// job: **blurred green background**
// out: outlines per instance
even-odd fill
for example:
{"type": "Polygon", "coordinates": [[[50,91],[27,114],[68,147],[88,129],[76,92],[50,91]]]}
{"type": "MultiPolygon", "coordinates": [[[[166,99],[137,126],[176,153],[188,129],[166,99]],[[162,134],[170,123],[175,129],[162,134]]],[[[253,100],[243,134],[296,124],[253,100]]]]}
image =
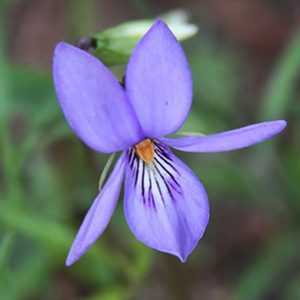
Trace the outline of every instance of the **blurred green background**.
{"type": "MultiPolygon", "coordinates": [[[[106,0],[23,0],[7,1],[1,0],[0,5],[0,206],[0,300],[27,299],[84,299],[95,300],[142,299],[196,299],[213,300],[300,299],[300,101],[300,2],[296,0],[221,0],[110,1],[106,0]],[[121,201],[108,228],[94,246],[73,267],[65,268],[65,258],[86,211],[97,193],[98,180],[108,156],[96,153],[84,146],[71,131],[64,120],[55,95],[51,75],[52,52],[56,43],[61,40],[73,43],[83,35],[95,33],[128,20],[151,18],[178,7],[185,9],[191,13],[191,21],[199,26],[198,34],[183,43],[192,68],[194,83],[194,101],[191,114],[182,130],[212,133],[242,126],[264,120],[288,119],[288,127],[282,134],[267,142],[244,150],[218,154],[185,154],[176,152],[198,175],[208,191],[211,208],[211,218],[205,235],[184,265],[175,257],[149,249],[135,239],[126,225],[121,201]]],[[[114,71],[121,77],[120,67],[114,71]]]]}

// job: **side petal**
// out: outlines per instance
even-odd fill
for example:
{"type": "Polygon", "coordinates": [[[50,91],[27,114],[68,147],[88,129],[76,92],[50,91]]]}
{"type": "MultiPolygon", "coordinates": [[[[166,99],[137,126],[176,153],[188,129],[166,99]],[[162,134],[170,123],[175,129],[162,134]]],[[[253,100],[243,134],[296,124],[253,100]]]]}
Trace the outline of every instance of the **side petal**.
{"type": "Polygon", "coordinates": [[[153,138],[168,134],[175,132],[182,125],[188,114],[192,101],[192,80],[190,71],[186,57],[180,44],[176,39],[171,31],[163,21],[159,20],[154,24],[137,45],[129,61],[126,72],[126,90],[146,137],[153,138]]]}
{"type": "Polygon", "coordinates": [[[173,139],[167,138],[161,138],[161,141],[170,146],[176,149],[189,152],[219,152],[235,150],[251,146],[264,141],[281,132],[287,125],[286,121],[282,120],[277,120],[275,121],[271,121],[259,123],[220,133],[206,136],[192,136],[173,139]]]}
{"type": "Polygon", "coordinates": [[[192,252],[205,231],[209,217],[209,208],[207,195],[202,185],[192,171],[163,145],[156,143],[153,163],[147,164],[140,160],[132,150],[128,152],[126,172],[124,204],[125,214],[128,224],[137,239],[152,248],[175,255],[183,262],[187,259],[188,255],[192,252]]]}
{"type": "Polygon", "coordinates": [[[54,85],[59,99],[60,104],[65,116],[71,127],[84,143],[95,150],[101,152],[113,152],[125,149],[143,138],[137,119],[122,87],[110,71],[97,59],[88,53],[80,49],[62,42],[56,46],[54,55],[53,68],[54,85]]]}
{"type": "Polygon", "coordinates": [[[115,209],[119,195],[124,172],[124,155],[123,153],[117,162],[107,182],[94,201],[84,219],[70,250],[66,261],[66,265],[69,266],[79,259],[100,236],[107,226],[115,209]]]}

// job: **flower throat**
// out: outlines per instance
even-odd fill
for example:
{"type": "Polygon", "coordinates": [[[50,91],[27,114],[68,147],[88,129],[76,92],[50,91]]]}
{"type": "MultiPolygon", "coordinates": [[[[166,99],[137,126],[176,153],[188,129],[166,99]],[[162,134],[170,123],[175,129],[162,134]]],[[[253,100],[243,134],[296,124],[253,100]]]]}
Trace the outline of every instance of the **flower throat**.
{"type": "Polygon", "coordinates": [[[150,163],[153,161],[154,157],[154,145],[153,140],[149,139],[146,139],[142,141],[134,146],[135,153],[139,156],[140,160],[141,159],[146,163],[150,163]]]}

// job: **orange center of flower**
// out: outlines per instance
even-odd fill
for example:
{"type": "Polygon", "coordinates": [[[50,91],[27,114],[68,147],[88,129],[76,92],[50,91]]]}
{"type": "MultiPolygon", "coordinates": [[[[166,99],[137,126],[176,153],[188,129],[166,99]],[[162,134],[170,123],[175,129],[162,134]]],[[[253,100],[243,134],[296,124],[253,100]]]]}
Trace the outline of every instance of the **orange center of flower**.
{"type": "Polygon", "coordinates": [[[149,139],[146,139],[135,145],[134,148],[134,149],[136,153],[145,163],[149,163],[153,161],[154,157],[154,147],[153,140],[149,139]]]}

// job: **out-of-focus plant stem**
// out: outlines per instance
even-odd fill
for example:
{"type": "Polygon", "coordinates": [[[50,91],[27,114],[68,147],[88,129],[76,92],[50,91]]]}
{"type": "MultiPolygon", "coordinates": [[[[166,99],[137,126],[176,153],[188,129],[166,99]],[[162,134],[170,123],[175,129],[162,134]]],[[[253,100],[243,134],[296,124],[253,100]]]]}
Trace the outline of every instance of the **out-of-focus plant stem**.
{"type": "MultiPolygon", "coordinates": [[[[296,85],[300,72],[300,29],[294,33],[290,42],[276,66],[266,87],[260,112],[258,116],[260,120],[283,119],[287,119],[296,108],[297,99],[293,99],[294,94],[295,96],[296,85]]],[[[263,146],[263,149],[258,154],[264,162],[264,165],[268,165],[272,167],[280,178],[280,180],[285,186],[290,195],[287,197],[287,201],[292,208],[291,211],[297,218],[299,211],[299,203],[298,205],[299,191],[295,186],[292,179],[287,172],[284,167],[276,152],[276,144],[280,140],[277,138],[263,146]]],[[[285,131],[289,130],[289,123],[285,131]]]]}
{"type": "Polygon", "coordinates": [[[266,89],[263,99],[261,110],[259,117],[262,120],[282,118],[285,118],[288,112],[292,110],[290,106],[292,98],[292,94],[297,78],[297,76],[300,72],[300,30],[298,30],[291,41],[275,69],[271,77],[266,89]]]}
{"type": "Polygon", "coordinates": [[[5,59],[4,48],[4,37],[3,28],[5,28],[3,24],[4,17],[5,13],[5,3],[1,3],[0,12],[0,80],[1,84],[0,93],[0,137],[2,149],[2,156],[1,158],[6,188],[5,187],[6,196],[6,200],[12,202],[16,204],[19,203],[21,193],[19,181],[18,179],[19,171],[15,163],[15,154],[14,149],[10,135],[9,124],[9,120],[11,115],[10,102],[11,97],[9,87],[9,81],[7,69],[7,64],[5,59]]]}
{"type": "Polygon", "coordinates": [[[7,258],[10,256],[11,250],[13,245],[14,237],[13,233],[9,232],[8,232],[2,237],[0,245],[0,278],[3,280],[0,280],[0,287],[5,282],[7,278],[11,275],[8,266],[7,258]]]}

